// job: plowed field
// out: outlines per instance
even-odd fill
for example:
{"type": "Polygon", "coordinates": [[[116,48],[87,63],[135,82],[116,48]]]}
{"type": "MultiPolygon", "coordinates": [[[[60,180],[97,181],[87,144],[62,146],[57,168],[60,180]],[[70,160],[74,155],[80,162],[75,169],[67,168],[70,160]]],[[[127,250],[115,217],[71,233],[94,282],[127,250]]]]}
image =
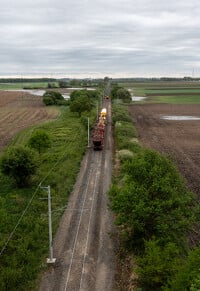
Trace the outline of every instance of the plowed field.
{"type": "Polygon", "coordinates": [[[182,175],[185,178],[188,188],[197,194],[199,201],[200,199],[200,120],[164,120],[160,117],[168,115],[179,116],[193,116],[200,117],[200,104],[192,105],[148,104],[143,105],[131,105],[129,108],[132,118],[138,131],[139,139],[144,146],[155,149],[160,152],[172,157],[182,175]]]}
{"type": "Polygon", "coordinates": [[[0,91],[0,151],[11,142],[12,139],[15,135],[17,133],[23,129],[32,125],[48,120],[56,118],[58,115],[58,111],[54,108],[49,108],[43,105],[42,97],[30,95],[30,94],[22,92],[12,92],[0,91]]]}

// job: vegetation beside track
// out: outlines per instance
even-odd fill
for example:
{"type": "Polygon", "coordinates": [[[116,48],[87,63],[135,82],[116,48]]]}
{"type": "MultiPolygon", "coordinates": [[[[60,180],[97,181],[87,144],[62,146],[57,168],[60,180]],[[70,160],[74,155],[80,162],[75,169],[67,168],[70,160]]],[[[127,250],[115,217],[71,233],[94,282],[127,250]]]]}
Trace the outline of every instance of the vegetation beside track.
{"type": "Polygon", "coordinates": [[[120,236],[121,248],[119,255],[121,264],[123,265],[118,275],[119,290],[138,288],[138,290],[199,290],[200,283],[199,270],[200,259],[198,246],[193,250],[189,248],[188,239],[188,234],[195,224],[199,222],[199,207],[196,202],[194,195],[187,190],[182,178],[176,168],[171,161],[158,153],[154,151],[145,149],[141,147],[137,140],[137,133],[130,120],[126,106],[118,104],[113,104],[113,118],[115,133],[115,142],[116,148],[113,184],[109,192],[111,203],[111,207],[115,213],[120,236]]]}
{"type": "MultiPolygon", "coordinates": [[[[62,214],[66,208],[69,195],[71,193],[87,143],[87,129],[84,114],[80,119],[76,113],[71,113],[68,107],[61,107],[61,114],[57,120],[27,129],[17,135],[12,144],[26,146],[31,135],[36,130],[41,129],[49,133],[51,141],[51,147],[46,151],[39,154],[40,163],[39,171],[33,178],[31,187],[22,189],[16,188],[15,182],[0,174],[0,188],[1,188],[0,201],[0,290],[39,290],[35,286],[38,273],[46,268],[46,260],[49,251],[48,236],[48,215],[47,192],[39,188],[39,182],[44,186],[50,185],[52,198],[52,209],[53,233],[54,235],[62,214]]],[[[96,117],[96,108],[90,114],[91,125],[96,117]]]]}

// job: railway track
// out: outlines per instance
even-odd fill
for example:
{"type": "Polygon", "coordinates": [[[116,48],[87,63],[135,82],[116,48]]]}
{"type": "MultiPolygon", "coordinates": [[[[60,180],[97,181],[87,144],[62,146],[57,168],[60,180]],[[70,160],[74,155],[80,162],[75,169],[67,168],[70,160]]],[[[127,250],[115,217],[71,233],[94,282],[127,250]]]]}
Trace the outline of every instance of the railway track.
{"type": "Polygon", "coordinates": [[[108,100],[103,106],[107,106],[108,114],[108,121],[105,138],[105,142],[103,151],[94,151],[92,147],[88,149],[82,163],[80,172],[66,210],[64,214],[58,231],[54,241],[54,255],[57,259],[55,264],[44,275],[40,286],[40,290],[60,290],[64,291],[93,290],[113,290],[114,274],[115,263],[114,260],[114,244],[109,234],[112,230],[112,215],[107,207],[107,199],[106,192],[108,189],[111,181],[112,161],[111,107],[111,105],[108,100]]]}

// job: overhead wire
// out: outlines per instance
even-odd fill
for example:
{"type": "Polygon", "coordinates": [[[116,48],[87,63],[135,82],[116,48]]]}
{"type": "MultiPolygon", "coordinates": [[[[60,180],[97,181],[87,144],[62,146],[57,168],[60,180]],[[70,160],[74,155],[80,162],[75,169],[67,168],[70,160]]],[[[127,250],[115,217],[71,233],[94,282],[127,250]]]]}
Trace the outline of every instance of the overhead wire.
{"type": "MultiPolygon", "coordinates": [[[[16,230],[21,222],[26,213],[29,208],[31,204],[42,184],[51,173],[53,170],[59,163],[62,159],[66,153],[68,148],[66,147],[66,150],[62,153],[60,157],[48,172],[44,178],[41,181],[38,185],[32,196],[28,202],[27,205],[23,211],[17,222],[14,227],[8,238],[5,243],[0,252],[0,255],[1,257],[7,247],[9,243],[16,231],[16,230]]],[[[67,141],[66,144],[66,146],[72,143],[72,141],[67,141]]],[[[74,137],[75,138],[77,138],[79,136],[78,132],[74,137]]]]}

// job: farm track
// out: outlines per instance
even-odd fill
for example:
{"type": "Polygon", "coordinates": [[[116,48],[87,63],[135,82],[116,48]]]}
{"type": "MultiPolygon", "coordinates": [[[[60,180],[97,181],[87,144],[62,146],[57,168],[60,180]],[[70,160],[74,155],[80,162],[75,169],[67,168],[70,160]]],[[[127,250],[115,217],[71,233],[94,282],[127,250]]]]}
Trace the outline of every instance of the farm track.
{"type": "Polygon", "coordinates": [[[111,214],[107,207],[107,198],[106,193],[111,182],[112,162],[112,149],[111,112],[110,103],[107,101],[108,111],[108,123],[106,133],[104,151],[95,151],[91,148],[88,149],[82,162],[81,169],[72,193],[66,210],[63,216],[57,233],[54,242],[54,255],[56,258],[56,263],[43,275],[40,287],[40,291],[51,290],[68,290],[72,291],[83,290],[99,290],[115,290],[113,285],[115,272],[114,247],[114,243],[109,235],[113,230],[113,219],[111,214]]]}

